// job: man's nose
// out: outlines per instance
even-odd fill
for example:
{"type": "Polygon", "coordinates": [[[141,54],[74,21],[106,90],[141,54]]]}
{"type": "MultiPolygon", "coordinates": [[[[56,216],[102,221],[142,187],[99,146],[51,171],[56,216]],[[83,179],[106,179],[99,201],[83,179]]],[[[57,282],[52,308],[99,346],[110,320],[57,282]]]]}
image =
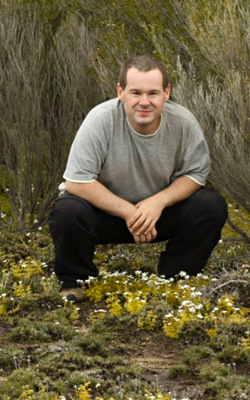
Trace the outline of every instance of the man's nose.
{"type": "Polygon", "coordinates": [[[149,97],[147,94],[142,94],[140,97],[140,105],[144,106],[148,106],[150,104],[149,97]]]}

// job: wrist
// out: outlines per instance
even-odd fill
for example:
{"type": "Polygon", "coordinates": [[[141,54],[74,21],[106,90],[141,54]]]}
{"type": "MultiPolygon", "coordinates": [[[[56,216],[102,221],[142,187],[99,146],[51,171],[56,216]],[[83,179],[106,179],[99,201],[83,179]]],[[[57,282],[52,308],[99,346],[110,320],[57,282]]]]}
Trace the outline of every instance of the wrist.
{"type": "Polygon", "coordinates": [[[163,191],[161,191],[156,194],[158,203],[161,209],[163,210],[165,208],[170,206],[171,205],[169,201],[169,197],[165,191],[164,189],[163,191]]]}
{"type": "Polygon", "coordinates": [[[129,219],[136,209],[136,208],[132,203],[126,202],[122,208],[121,214],[121,218],[122,218],[127,221],[129,219]]]}

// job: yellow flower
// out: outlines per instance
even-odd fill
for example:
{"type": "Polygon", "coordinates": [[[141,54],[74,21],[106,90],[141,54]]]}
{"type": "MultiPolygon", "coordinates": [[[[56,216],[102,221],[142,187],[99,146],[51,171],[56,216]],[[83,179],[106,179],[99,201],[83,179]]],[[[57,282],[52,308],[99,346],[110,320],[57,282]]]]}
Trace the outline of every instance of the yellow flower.
{"type": "Polygon", "coordinates": [[[147,303],[146,299],[146,295],[142,293],[138,292],[133,293],[131,292],[125,292],[124,295],[126,302],[124,306],[131,314],[140,314],[140,313],[145,307],[147,303]]]}
{"type": "Polygon", "coordinates": [[[206,332],[208,336],[212,338],[213,337],[217,336],[218,332],[216,329],[206,329],[206,332]]]}
{"type": "Polygon", "coordinates": [[[7,297],[5,293],[3,293],[0,297],[0,315],[3,315],[7,313],[7,297]]]}
{"type": "Polygon", "coordinates": [[[76,391],[76,395],[75,400],[87,400],[91,399],[91,388],[89,388],[90,384],[89,382],[88,382],[84,384],[79,386],[76,391]]]}
{"type": "Polygon", "coordinates": [[[106,302],[109,310],[110,314],[117,316],[119,316],[121,315],[123,311],[123,307],[122,307],[120,299],[119,299],[115,293],[111,293],[113,294],[110,294],[106,302]]]}
{"type": "Polygon", "coordinates": [[[163,325],[164,331],[168,337],[175,339],[179,338],[179,334],[183,325],[183,321],[175,316],[171,314],[167,315],[166,315],[163,321],[163,325]]]}
{"type": "Polygon", "coordinates": [[[138,328],[140,329],[147,330],[151,331],[154,330],[158,316],[155,314],[154,314],[152,310],[148,310],[150,311],[147,311],[146,315],[142,316],[139,317],[138,322],[138,328]]]}
{"type": "Polygon", "coordinates": [[[98,319],[102,319],[105,318],[106,314],[106,310],[94,310],[94,312],[91,312],[90,315],[90,319],[92,322],[96,322],[98,319]]]}
{"type": "Polygon", "coordinates": [[[13,289],[15,294],[19,299],[23,299],[32,293],[31,286],[29,284],[25,285],[22,281],[20,281],[17,283],[15,282],[13,286],[13,289]]]}

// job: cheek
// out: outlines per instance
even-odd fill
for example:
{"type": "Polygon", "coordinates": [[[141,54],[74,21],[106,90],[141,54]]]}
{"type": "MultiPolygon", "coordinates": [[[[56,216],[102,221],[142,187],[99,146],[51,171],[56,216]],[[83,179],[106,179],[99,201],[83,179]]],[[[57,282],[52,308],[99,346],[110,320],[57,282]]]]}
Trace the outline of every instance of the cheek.
{"type": "Polygon", "coordinates": [[[125,102],[124,103],[124,108],[126,112],[126,113],[130,113],[133,109],[134,105],[135,107],[135,102],[131,101],[127,101],[125,102]]]}
{"type": "Polygon", "coordinates": [[[156,108],[160,111],[162,112],[164,106],[165,100],[160,102],[159,101],[156,105],[156,108]]]}

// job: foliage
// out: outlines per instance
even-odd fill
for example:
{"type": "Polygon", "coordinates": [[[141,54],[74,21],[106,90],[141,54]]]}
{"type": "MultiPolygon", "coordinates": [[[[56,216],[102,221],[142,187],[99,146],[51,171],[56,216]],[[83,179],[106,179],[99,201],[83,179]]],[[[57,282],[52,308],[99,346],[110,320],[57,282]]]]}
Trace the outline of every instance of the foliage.
{"type": "Polygon", "coordinates": [[[66,162],[70,145],[77,129],[91,106],[97,101],[100,91],[89,75],[90,68],[88,60],[91,44],[83,18],[77,13],[77,2],[62,1],[52,2],[48,0],[44,2],[36,1],[16,0],[12,2],[1,0],[0,39],[0,63],[1,79],[0,86],[2,95],[0,99],[1,127],[1,163],[7,167],[8,174],[2,175],[2,186],[9,199],[13,216],[17,217],[19,230],[45,224],[49,207],[58,194],[58,188],[66,162]]]}
{"type": "Polygon", "coordinates": [[[193,60],[188,69],[184,71],[180,63],[177,66],[178,81],[174,90],[174,98],[194,112],[204,129],[211,154],[212,162],[212,169],[209,180],[244,207],[248,211],[250,211],[250,204],[248,200],[250,195],[249,178],[249,150],[250,142],[249,138],[250,128],[250,81],[249,77],[250,53],[249,41],[250,25],[250,10],[249,3],[241,0],[233,1],[217,1],[216,6],[206,1],[199,2],[187,1],[187,8],[189,28],[198,47],[209,68],[204,70],[201,82],[195,54],[193,60]],[[237,176],[236,180],[231,178],[237,176]]]}
{"type": "MultiPolygon", "coordinates": [[[[137,336],[147,354],[147,346],[143,341],[147,336],[155,351],[165,338],[167,353],[177,345],[180,356],[168,369],[169,378],[173,383],[184,382],[188,379],[203,387],[200,398],[212,396],[215,400],[224,399],[241,399],[249,395],[250,331],[250,310],[249,249],[246,242],[235,236],[235,232],[229,224],[224,228],[222,241],[218,245],[204,273],[192,278],[182,274],[177,279],[165,280],[155,274],[158,255],[164,248],[164,244],[139,246],[132,245],[98,246],[94,257],[100,271],[99,277],[90,279],[86,291],[88,300],[78,305],[61,298],[58,293],[58,284],[51,269],[53,256],[51,240],[46,227],[35,232],[15,233],[5,225],[1,240],[2,248],[0,274],[0,317],[1,321],[0,368],[5,378],[1,385],[1,395],[4,400],[29,399],[35,400],[66,399],[74,400],[83,398],[108,400],[121,398],[134,400],[159,399],[177,400],[190,399],[188,391],[184,393],[179,389],[172,393],[167,384],[160,389],[145,380],[147,370],[131,354],[138,346],[134,341],[137,336]]],[[[233,223],[248,233],[249,229],[248,216],[233,203],[229,203],[230,218],[233,223]]]]}

